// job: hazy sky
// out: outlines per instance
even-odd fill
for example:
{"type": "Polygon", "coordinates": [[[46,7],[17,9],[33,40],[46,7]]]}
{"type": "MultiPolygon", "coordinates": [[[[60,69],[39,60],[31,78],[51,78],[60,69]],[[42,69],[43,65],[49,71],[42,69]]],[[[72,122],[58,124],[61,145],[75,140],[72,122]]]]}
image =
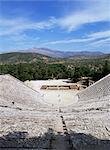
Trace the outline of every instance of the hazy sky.
{"type": "Polygon", "coordinates": [[[0,51],[19,50],[31,48],[36,47],[44,47],[52,49],[60,50],[65,51],[95,51],[110,52],[110,13],[110,1],[108,0],[47,0],[6,0],[0,0],[0,51]]]}

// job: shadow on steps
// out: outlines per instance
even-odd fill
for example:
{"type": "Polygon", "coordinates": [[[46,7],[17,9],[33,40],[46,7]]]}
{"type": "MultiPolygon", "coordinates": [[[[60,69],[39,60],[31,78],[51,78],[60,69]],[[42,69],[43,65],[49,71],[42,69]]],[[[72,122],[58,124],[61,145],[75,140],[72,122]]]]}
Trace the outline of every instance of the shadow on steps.
{"type": "MultiPolygon", "coordinates": [[[[0,137],[0,150],[17,149],[29,149],[44,150],[48,149],[52,150],[52,142],[60,136],[60,138],[65,138],[65,141],[68,140],[68,135],[66,138],[66,135],[60,133],[56,134],[54,133],[53,129],[49,128],[48,131],[48,132],[41,136],[31,137],[30,139],[28,132],[15,132],[15,131],[4,136],[0,137]]],[[[70,147],[70,148],[66,150],[109,150],[110,146],[110,140],[98,139],[89,134],[90,135],[87,135],[83,133],[75,133],[71,131],[70,134],[71,139],[74,147],[70,147]]]]}

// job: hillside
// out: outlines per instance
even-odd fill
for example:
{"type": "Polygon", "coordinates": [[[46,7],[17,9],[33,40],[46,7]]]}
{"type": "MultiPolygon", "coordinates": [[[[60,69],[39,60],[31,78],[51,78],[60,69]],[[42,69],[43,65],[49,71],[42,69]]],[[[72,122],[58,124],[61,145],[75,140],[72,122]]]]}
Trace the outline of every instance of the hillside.
{"type": "Polygon", "coordinates": [[[15,52],[17,53],[10,53],[0,54],[0,74],[10,74],[22,81],[29,80],[44,80],[56,78],[57,79],[64,79],[71,78],[75,83],[80,77],[84,76],[93,77],[94,80],[96,81],[102,77],[110,73],[110,55],[102,56],[98,57],[94,56],[95,57],[85,56],[80,56],[64,58],[53,58],[43,55],[35,53],[21,53],[15,52]]]}
{"type": "Polygon", "coordinates": [[[105,55],[97,56],[77,56],[65,58],[64,61],[66,64],[74,64],[76,66],[77,65],[81,66],[88,65],[98,65],[96,66],[102,65],[106,62],[104,61],[108,61],[110,64],[110,54],[103,54],[105,55]]]}
{"type": "Polygon", "coordinates": [[[87,62],[92,63],[98,61],[98,64],[100,61],[100,63],[106,60],[110,61],[110,55],[108,54],[105,55],[105,54],[97,56],[93,55],[89,56],[91,55],[81,55],[79,56],[77,55],[65,58],[55,58],[40,54],[33,52],[13,52],[9,53],[6,53],[0,54],[0,64],[4,64],[13,63],[11,64],[18,63],[43,63],[52,64],[50,63],[59,64],[81,64],[87,62]]]}
{"type": "Polygon", "coordinates": [[[25,63],[40,62],[44,62],[45,63],[51,60],[51,58],[47,56],[35,53],[25,53],[21,52],[23,53],[17,52],[13,52],[9,53],[6,53],[0,54],[0,62],[1,64],[10,63],[25,63]]]}

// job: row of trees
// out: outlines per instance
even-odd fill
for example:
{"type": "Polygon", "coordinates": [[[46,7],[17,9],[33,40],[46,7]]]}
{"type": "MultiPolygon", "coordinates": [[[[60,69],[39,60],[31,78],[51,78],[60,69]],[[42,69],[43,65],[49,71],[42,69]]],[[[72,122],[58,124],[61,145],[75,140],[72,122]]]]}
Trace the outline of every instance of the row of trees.
{"type": "Polygon", "coordinates": [[[12,64],[4,65],[0,65],[0,74],[10,74],[23,81],[28,80],[42,80],[54,78],[60,79],[58,78],[68,78],[69,76],[70,71],[67,69],[69,68],[64,65],[58,64],[49,64],[51,65],[43,64],[39,64],[35,63],[29,64],[30,63],[27,63],[23,64],[12,64]]]}
{"type": "Polygon", "coordinates": [[[79,78],[83,76],[92,77],[95,81],[101,78],[109,73],[110,73],[110,67],[106,61],[104,65],[100,67],[79,66],[71,68],[68,67],[68,65],[60,64],[50,64],[38,63],[34,63],[28,64],[30,63],[14,64],[10,64],[0,65],[0,74],[10,74],[23,81],[28,80],[41,80],[50,79],[57,78],[55,79],[66,78],[71,78],[74,82],[78,81],[79,78]]]}

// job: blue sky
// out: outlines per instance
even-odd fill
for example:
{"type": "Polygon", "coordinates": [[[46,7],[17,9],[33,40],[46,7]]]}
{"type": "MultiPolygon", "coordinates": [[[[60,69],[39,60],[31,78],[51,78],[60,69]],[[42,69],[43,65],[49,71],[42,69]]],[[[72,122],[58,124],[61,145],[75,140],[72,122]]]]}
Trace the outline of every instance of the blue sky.
{"type": "Polygon", "coordinates": [[[101,51],[106,53],[110,52],[110,14],[109,10],[110,4],[109,0],[23,0],[0,0],[0,52],[27,49],[35,47],[42,47],[49,48],[54,50],[69,51],[101,51]]]}

